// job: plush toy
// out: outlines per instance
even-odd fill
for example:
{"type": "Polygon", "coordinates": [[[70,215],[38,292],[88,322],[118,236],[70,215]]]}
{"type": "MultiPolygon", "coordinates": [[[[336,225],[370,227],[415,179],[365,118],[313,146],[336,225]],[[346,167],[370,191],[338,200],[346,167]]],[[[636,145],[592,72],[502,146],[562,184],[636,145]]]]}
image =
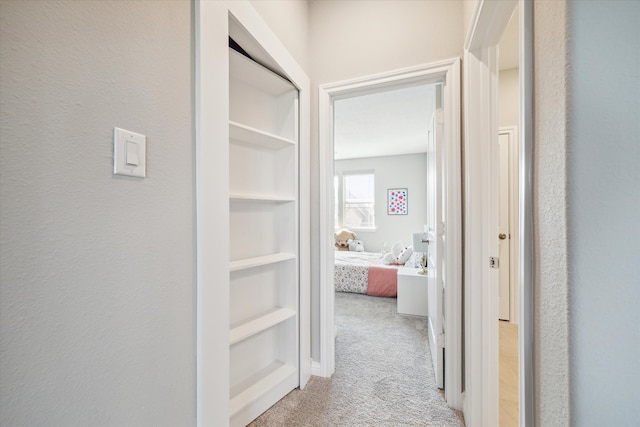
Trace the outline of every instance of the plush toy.
{"type": "Polygon", "coordinates": [[[357,237],[355,233],[345,228],[339,230],[334,233],[335,243],[337,250],[342,251],[349,251],[349,240],[357,237]]]}
{"type": "Polygon", "coordinates": [[[391,252],[385,254],[383,258],[383,263],[389,265],[404,265],[411,256],[413,252],[412,246],[405,247],[399,242],[394,244],[391,252]]]}
{"type": "Polygon", "coordinates": [[[362,241],[360,240],[350,239],[348,243],[349,243],[349,251],[362,252],[364,252],[364,246],[362,241]]]}

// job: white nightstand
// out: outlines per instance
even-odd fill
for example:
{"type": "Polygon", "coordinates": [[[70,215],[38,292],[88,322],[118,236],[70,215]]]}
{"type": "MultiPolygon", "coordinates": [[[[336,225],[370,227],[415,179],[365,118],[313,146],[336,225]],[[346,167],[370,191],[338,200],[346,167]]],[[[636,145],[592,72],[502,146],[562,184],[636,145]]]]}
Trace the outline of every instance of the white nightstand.
{"type": "Polygon", "coordinates": [[[427,275],[422,275],[418,274],[419,269],[398,267],[397,286],[397,310],[399,314],[405,314],[409,315],[422,316],[426,317],[428,314],[428,282],[427,275]]]}

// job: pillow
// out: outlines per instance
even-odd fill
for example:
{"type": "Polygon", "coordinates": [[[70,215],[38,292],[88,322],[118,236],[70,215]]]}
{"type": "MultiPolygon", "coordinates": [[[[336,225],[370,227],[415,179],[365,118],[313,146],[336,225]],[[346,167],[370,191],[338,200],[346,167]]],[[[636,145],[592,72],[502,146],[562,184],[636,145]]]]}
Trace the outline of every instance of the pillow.
{"type": "Polygon", "coordinates": [[[383,263],[387,265],[391,265],[395,264],[396,260],[392,253],[385,253],[383,257],[383,263]]]}
{"type": "Polygon", "coordinates": [[[422,253],[418,252],[413,252],[413,253],[409,259],[404,265],[405,267],[410,268],[419,268],[421,267],[421,263],[422,253]]]}
{"type": "Polygon", "coordinates": [[[404,246],[401,241],[397,242],[392,246],[391,253],[392,254],[394,258],[398,258],[398,257],[404,248],[404,246]]]}
{"type": "Polygon", "coordinates": [[[408,261],[412,254],[413,253],[412,246],[407,246],[409,247],[404,248],[401,252],[397,258],[397,263],[403,265],[401,264],[405,264],[408,261]]]}

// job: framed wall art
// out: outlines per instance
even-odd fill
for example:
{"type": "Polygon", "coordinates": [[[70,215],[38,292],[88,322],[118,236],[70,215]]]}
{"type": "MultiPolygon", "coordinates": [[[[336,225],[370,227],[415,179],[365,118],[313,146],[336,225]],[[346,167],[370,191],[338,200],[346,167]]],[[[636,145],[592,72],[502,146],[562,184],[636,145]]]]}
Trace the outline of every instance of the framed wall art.
{"type": "Polygon", "coordinates": [[[408,215],[408,192],[407,188],[392,188],[387,190],[388,196],[387,211],[388,215],[408,215]]]}

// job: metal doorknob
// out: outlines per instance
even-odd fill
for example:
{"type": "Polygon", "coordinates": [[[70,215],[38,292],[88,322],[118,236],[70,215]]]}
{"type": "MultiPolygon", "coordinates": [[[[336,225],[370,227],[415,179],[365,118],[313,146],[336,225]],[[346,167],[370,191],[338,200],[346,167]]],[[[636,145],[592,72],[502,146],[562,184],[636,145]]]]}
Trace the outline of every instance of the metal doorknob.
{"type": "Polygon", "coordinates": [[[500,240],[505,240],[507,236],[506,235],[505,233],[500,233],[498,237],[499,237],[500,240]]]}

